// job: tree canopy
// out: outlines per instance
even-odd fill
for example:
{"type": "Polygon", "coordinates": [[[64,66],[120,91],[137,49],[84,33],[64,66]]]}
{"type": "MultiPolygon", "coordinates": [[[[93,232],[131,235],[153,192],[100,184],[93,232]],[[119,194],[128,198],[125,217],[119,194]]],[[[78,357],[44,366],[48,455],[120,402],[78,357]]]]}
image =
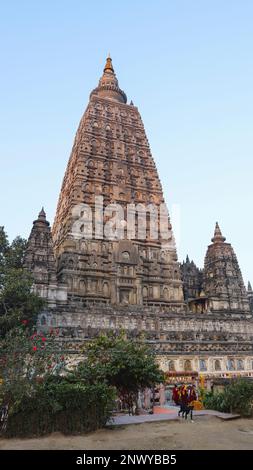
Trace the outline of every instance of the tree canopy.
{"type": "Polygon", "coordinates": [[[91,384],[105,382],[109,385],[115,387],[119,395],[131,409],[132,401],[136,401],[137,393],[147,387],[151,388],[164,381],[164,376],[155,360],[155,356],[151,349],[147,344],[130,339],[126,339],[124,333],[117,336],[113,335],[101,335],[90,343],[89,343],[84,352],[85,356],[84,361],[80,363],[75,374],[80,378],[81,377],[87,382],[91,384]]]}
{"type": "Polygon", "coordinates": [[[31,275],[23,266],[24,257],[27,244],[26,240],[18,236],[10,245],[4,227],[0,227],[0,338],[3,338],[11,329],[16,327],[23,319],[33,323],[42,307],[45,302],[32,292],[32,288],[33,280],[31,275]]]}

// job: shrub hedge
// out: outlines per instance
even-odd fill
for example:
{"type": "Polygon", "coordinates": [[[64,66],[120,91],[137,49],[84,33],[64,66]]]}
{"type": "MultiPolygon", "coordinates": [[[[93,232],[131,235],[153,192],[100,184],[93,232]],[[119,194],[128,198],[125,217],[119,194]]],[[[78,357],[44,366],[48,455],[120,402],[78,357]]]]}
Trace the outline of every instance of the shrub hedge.
{"type": "Polygon", "coordinates": [[[111,415],[114,403],[115,396],[114,389],[104,384],[89,385],[85,385],[81,383],[71,383],[64,380],[56,381],[52,380],[38,385],[31,396],[24,395],[20,401],[14,403],[10,410],[6,432],[5,433],[6,437],[25,437],[40,436],[54,432],[61,432],[65,434],[77,434],[92,431],[104,426],[111,415]]]}
{"type": "Polygon", "coordinates": [[[248,417],[253,415],[253,382],[246,379],[235,379],[227,386],[225,388],[223,392],[215,393],[206,393],[204,399],[204,405],[206,409],[212,409],[223,412],[235,412],[240,414],[241,416],[248,417]]]}

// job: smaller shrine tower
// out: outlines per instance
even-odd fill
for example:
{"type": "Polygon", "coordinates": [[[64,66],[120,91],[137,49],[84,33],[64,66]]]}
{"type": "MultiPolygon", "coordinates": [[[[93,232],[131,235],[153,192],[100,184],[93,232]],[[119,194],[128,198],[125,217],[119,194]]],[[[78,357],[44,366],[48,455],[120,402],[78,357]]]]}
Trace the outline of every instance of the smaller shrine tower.
{"type": "Polygon", "coordinates": [[[57,302],[64,303],[67,299],[67,291],[65,286],[58,283],[56,273],[56,263],[54,255],[51,231],[49,222],[46,219],[46,214],[43,207],[34,223],[28,240],[28,245],[25,256],[24,265],[32,274],[34,279],[34,291],[41,297],[47,300],[48,306],[55,307],[57,302]]]}
{"type": "Polygon", "coordinates": [[[212,243],[208,248],[205,258],[203,276],[203,288],[205,293],[209,299],[209,307],[212,312],[244,313],[245,314],[250,313],[249,303],[245,286],[237,259],[231,244],[225,242],[226,238],[223,236],[218,223],[216,223],[214,235],[212,239],[212,243]]]}
{"type": "Polygon", "coordinates": [[[248,298],[250,306],[250,309],[253,314],[253,290],[250,282],[248,282],[248,291],[247,289],[248,298]]]}

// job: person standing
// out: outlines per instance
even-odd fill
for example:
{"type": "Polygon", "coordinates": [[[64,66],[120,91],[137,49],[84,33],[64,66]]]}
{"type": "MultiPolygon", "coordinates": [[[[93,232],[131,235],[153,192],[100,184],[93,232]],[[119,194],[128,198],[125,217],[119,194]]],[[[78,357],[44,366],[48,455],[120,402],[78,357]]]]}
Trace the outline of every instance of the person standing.
{"type": "Polygon", "coordinates": [[[177,385],[174,385],[172,392],[172,399],[176,405],[177,407],[179,404],[179,391],[177,385]]]}
{"type": "Polygon", "coordinates": [[[178,415],[179,417],[182,412],[182,417],[184,416],[188,402],[188,392],[187,388],[185,384],[182,384],[181,388],[180,386],[180,400],[179,398],[180,409],[178,413],[178,415]]]}

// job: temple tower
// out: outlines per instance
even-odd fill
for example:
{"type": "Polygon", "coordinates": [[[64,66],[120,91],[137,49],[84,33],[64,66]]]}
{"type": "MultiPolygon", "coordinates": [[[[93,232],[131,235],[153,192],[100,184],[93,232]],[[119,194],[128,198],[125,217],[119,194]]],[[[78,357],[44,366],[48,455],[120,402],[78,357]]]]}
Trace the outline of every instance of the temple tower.
{"type": "Polygon", "coordinates": [[[250,305],[250,309],[253,314],[253,290],[250,282],[248,282],[248,287],[247,291],[249,303],[250,305]]]}
{"type": "Polygon", "coordinates": [[[65,302],[67,299],[66,287],[58,284],[57,280],[56,265],[53,249],[53,245],[51,231],[49,222],[46,219],[46,215],[43,207],[34,223],[28,240],[28,244],[23,265],[32,273],[34,281],[34,291],[41,297],[47,300],[48,305],[54,307],[57,302],[65,302]]]}
{"type": "Polygon", "coordinates": [[[200,269],[196,265],[193,261],[190,261],[188,254],[186,259],[181,265],[181,270],[183,283],[183,287],[185,302],[195,298],[199,296],[202,290],[202,273],[200,269]]]}
{"type": "Polygon", "coordinates": [[[187,310],[196,314],[203,314],[207,312],[209,308],[209,302],[208,298],[203,290],[203,271],[198,268],[194,262],[189,259],[188,254],[185,260],[181,265],[181,269],[183,284],[184,298],[187,305],[187,310]]]}
{"type": "Polygon", "coordinates": [[[203,286],[205,293],[209,299],[209,306],[211,311],[216,312],[243,313],[248,313],[250,312],[246,289],[243,280],[237,259],[231,244],[225,242],[226,238],[222,234],[217,222],[212,240],[212,243],[208,248],[205,259],[203,277],[203,286]]]}
{"type": "Polygon", "coordinates": [[[79,125],[61,189],[53,230],[54,249],[58,262],[57,272],[59,280],[67,283],[69,296],[85,304],[142,305],[164,307],[169,310],[178,311],[183,310],[183,296],[181,276],[170,222],[166,212],[161,184],[138,109],[132,103],[128,104],[126,95],[119,87],[110,56],[108,56],[103,74],[97,87],[91,92],[88,105],[79,125]],[[112,230],[112,217],[116,217],[117,236],[112,230]],[[165,219],[168,223],[164,230],[165,219]]]}

